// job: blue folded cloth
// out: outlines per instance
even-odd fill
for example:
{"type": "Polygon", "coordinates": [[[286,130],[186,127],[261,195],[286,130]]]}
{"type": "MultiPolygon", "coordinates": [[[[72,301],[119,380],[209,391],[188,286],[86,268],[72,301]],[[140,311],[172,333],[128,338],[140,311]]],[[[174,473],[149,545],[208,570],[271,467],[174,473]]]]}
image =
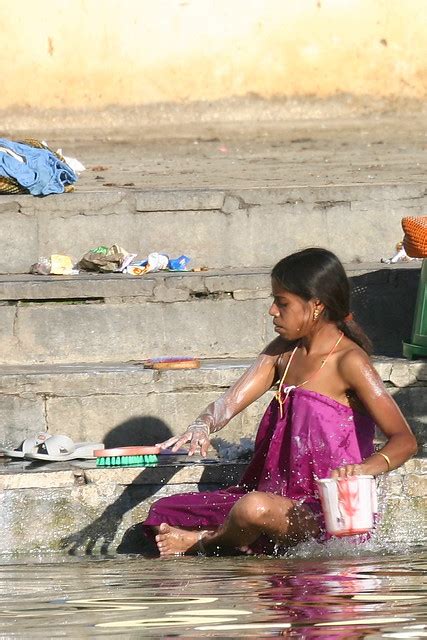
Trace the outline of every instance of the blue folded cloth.
{"type": "Polygon", "coordinates": [[[63,193],[65,186],[72,184],[77,181],[77,176],[73,170],[47,149],[35,148],[23,143],[18,143],[0,137],[0,176],[14,178],[33,195],[46,195],[54,193],[63,193]]]}

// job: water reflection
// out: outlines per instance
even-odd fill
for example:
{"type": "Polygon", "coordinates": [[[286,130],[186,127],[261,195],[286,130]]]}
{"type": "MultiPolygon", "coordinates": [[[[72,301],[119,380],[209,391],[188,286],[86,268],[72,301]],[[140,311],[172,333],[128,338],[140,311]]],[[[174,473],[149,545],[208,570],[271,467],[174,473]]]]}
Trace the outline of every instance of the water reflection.
{"type": "Polygon", "coordinates": [[[175,637],[283,637],[304,640],[358,640],[362,638],[427,638],[427,550],[412,550],[410,554],[391,554],[352,558],[348,556],[307,558],[303,548],[302,557],[270,558],[187,558],[156,560],[130,558],[49,560],[45,557],[30,564],[11,560],[0,567],[0,614],[1,638],[68,638],[120,636],[124,638],[175,637]]]}

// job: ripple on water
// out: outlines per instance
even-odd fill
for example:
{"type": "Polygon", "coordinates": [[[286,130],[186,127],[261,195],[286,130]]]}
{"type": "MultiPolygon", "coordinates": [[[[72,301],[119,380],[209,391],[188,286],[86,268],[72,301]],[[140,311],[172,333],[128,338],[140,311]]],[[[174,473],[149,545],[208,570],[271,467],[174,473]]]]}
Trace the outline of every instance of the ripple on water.
{"type": "Polygon", "coordinates": [[[312,542],[301,546],[283,557],[191,558],[152,560],[125,557],[102,559],[85,558],[61,559],[44,556],[39,562],[27,559],[11,560],[0,566],[0,614],[1,638],[105,637],[139,638],[160,637],[283,637],[313,640],[350,640],[364,638],[427,638],[427,549],[414,548],[403,554],[396,549],[389,550],[363,546],[363,552],[345,541],[335,540],[323,546],[312,542]]]}

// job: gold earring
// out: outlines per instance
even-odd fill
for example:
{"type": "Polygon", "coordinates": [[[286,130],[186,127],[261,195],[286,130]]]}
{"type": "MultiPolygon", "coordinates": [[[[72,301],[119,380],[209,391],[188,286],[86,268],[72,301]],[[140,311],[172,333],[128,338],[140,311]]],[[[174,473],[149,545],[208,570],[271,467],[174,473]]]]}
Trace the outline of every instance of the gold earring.
{"type": "Polygon", "coordinates": [[[318,317],[320,312],[319,311],[317,308],[315,308],[313,314],[313,319],[316,320],[317,320],[318,317]]]}

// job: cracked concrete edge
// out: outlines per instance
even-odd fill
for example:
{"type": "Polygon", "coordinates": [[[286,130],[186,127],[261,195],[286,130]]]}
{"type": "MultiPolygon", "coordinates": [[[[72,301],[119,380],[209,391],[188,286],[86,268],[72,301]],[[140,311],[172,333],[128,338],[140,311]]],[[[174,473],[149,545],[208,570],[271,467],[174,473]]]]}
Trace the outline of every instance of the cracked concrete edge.
{"type": "Polygon", "coordinates": [[[225,192],[220,190],[194,189],[170,189],[168,190],[140,190],[136,192],[136,201],[135,210],[140,213],[149,212],[192,211],[222,211],[227,197],[225,192]]]}
{"type": "MultiPolygon", "coordinates": [[[[101,302],[178,302],[211,296],[230,295],[237,300],[269,297],[271,292],[270,279],[270,267],[249,269],[226,269],[180,272],[159,272],[137,277],[120,274],[82,274],[74,276],[32,276],[28,274],[12,274],[0,276],[0,301],[14,302],[47,303],[51,300],[69,302],[84,302],[86,298],[101,302]]],[[[349,263],[344,265],[350,278],[368,274],[374,283],[382,282],[384,277],[391,276],[396,287],[396,280],[417,276],[421,263],[414,262],[398,265],[385,265],[381,263],[349,263]]]]}
{"type": "Polygon", "coordinates": [[[90,190],[84,191],[78,186],[72,193],[66,194],[51,195],[47,198],[40,199],[24,194],[2,196],[0,213],[13,210],[26,215],[32,215],[50,210],[57,216],[68,215],[96,215],[100,213],[114,213],[112,208],[123,205],[126,211],[141,213],[147,212],[194,211],[218,210],[228,214],[240,209],[248,209],[265,204],[273,204],[277,205],[310,203],[322,211],[339,206],[351,206],[352,201],[364,199],[383,201],[389,199],[394,200],[421,200],[427,196],[427,191],[423,182],[416,181],[404,183],[380,182],[372,184],[364,183],[356,183],[332,185],[318,185],[239,187],[230,189],[186,188],[166,188],[150,189],[138,188],[128,189],[90,190]]]}
{"type": "MultiPolygon", "coordinates": [[[[235,360],[229,359],[209,361],[197,369],[161,371],[146,369],[141,365],[129,363],[100,367],[95,364],[77,365],[53,366],[10,366],[0,368],[0,390],[2,394],[30,398],[41,396],[48,398],[55,397],[69,397],[115,395],[150,394],[187,393],[205,391],[217,392],[226,389],[241,375],[243,370],[253,362],[253,358],[235,360]]],[[[395,388],[427,386],[427,362],[407,361],[400,359],[373,357],[373,363],[382,380],[395,388]],[[404,375],[393,375],[393,371],[400,372],[403,369],[404,375]]]]}
{"type": "MultiPolygon", "coordinates": [[[[101,485],[104,491],[107,485],[115,486],[162,485],[167,484],[172,486],[199,483],[223,483],[225,479],[231,484],[236,482],[248,464],[236,462],[220,462],[213,464],[201,461],[182,466],[126,467],[104,468],[79,468],[77,465],[65,470],[35,471],[24,470],[20,472],[15,467],[8,472],[8,464],[4,465],[0,474],[0,490],[4,491],[26,489],[36,489],[70,487],[78,486],[84,490],[85,485],[101,485]]],[[[57,463],[63,465],[66,463],[57,463]]]]}
{"type": "MultiPolygon", "coordinates": [[[[101,485],[104,491],[107,485],[116,486],[162,485],[167,484],[171,486],[199,483],[226,483],[230,485],[238,479],[246,468],[247,463],[239,462],[218,462],[214,464],[201,462],[180,466],[163,466],[128,468],[124,467],[108,468],[82,468],[75,466],[66,470],[36,471],[36,472],[24,471],[20,473],[15,470],[8,472],[7,465],[4,466],[0,475],[0,490],[38,489],[68,487],[91,485],[101,485]]],[[[410,496],[422,497],[427,495],[427,458],[419,458],[411,460],[394,472],[380,477],[378,484],[380,490],[395,495],[401,495],[401,491],[410,496]]]]}
{"type": "MultiPolygon", "coordinates": [[[[85,471],[86,483],[104,485],[110,482],[124,486],[137,485],[163,484],[166,482],[170,485],[192,483],[197,483],[201,481],[215,484],[226,481],[231,484],[232,481],[238,479],[247,467],[247,463],[231,462],[221,462],[214,466],[206,465],[202,463],[189,467],[183,467],[170,479],[164,479],[171,474],[159,467],[149,469],[150,475],[144,475],[141,470],[127,469],[110,469],[106,470],[96,469],[89,471],[85,471]],[[116,475],[112,476],[112,470],[116,475]]],[[[378,477],[378,485],[389,494],[422,497],[427,496],[427,458],[417,458],[409,461],[399,468],[397,473],[386,474],[378,477]]]]}
{"type": "Polygon", "coordinates": [[[93,191],[83,191],[78,188],[69,194],[50,195],[48,199],[39,199],[26,195],[17,195],[3,196],[0,208],[0,213],[13,212],[27,216],[38,216],[41,212],[44,216],[49,210],[56,218],[78,216],[116,215],[121,212],[134,213],[186,211],[221,211],[223,207],[227,196],[225,191],[214,189],[141,189],[123,190],[117,189],[93,191]]]}
{"type": "Polygon", "coordinates": [[[423,203],[427,198],[423,184],[404,184],[313,186],[240,189],[216,191],[204,189],[182,190],[88,191],[39,199],[28,196],[6,196],[0,204],[0,223],[6,228],[6,242],[1,267],[2,271],[25,271],[41,256],[63,250],[77,259],[87,250],[83,237],[92,245],[98,241],[100,232],[107,238],[113,238],[143,256],[158,242],[169,252],[185,251],[200,265],[229,265],[268,264],[270,256],[274,255],[273,262],[297,247],[303,248],[307,242],[324,244],[339,253],[346,260],[375,259],[389,250],[389,245],[396,242],[392,230],[398,228],[404,210],[422,216],[423,203]],[[271,240],[268,230],[281,224],[286,219],[290,235],[280,245],[275,237],[271,240]],[[342,223],[344,213],[349,213],[349,223],[359,241],[348,245],[340,239],[348,233],[348,225],[342,223]],[[185,232],[185,223],[197,224],[198,234],[190,238],[185,232]],[[365,237],[372,237],[372,228],[376,228],[377,242],[368,243],[365,237]],[[241,230],[248,225],[249,235],[245,241],[241,236],[241,230]],[[384,210],[387,210],[389,224],[384,228],[384,210]],[[213,246],[208,243],[216,232],[216,241],[213,246]],[[128,230],[135,227],[135,235],[128,230]],[[200,235],[201,245],[196,241],[200,235]],[[234,244],[229,240],[234,235],[234,244]]]}

